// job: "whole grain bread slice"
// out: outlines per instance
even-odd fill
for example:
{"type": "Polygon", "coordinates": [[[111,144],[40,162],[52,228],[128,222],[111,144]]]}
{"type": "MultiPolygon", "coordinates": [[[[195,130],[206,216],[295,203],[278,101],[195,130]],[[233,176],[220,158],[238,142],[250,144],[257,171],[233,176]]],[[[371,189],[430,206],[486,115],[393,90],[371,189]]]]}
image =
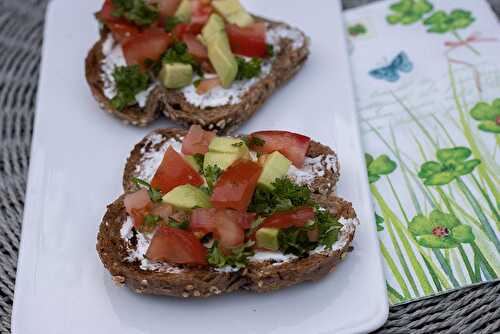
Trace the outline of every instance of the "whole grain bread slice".
{"type": "MultiPolygon", "coordinates": [[[[151,92],[143,109],[137,104],[127,107],[120,112],[111,106],[110,101],[104,94],[104,86],[102,64],[105,57],[102,51],[102,46],[109,33],[105,28],[101,32],[101,38],[90,50],[86,59],[86,78],[94,96],[101,108],[117,117],[126,123],[138,126],[144,126],[150,123],[163,114],[168,118],[182,125],[198,124],[209,130],[216,130],[221,133],[228,133],[233,131],[254,114],[260,107],[273,93],[279,87],[295,75],[302,67],[309,55],[309,40],[305,34],[300,32],[304,42],[300,47],[294,47],[294,41],[285,37],[281,38],[279,42],[280,47],[273,61],[270,73],[258,80],[241,98],[239,103],[220,106],[216,107],[200,108],[188,102],[181,91],[163,88],[159,83],[151,92]]],[[[267,21],[269,29],[280,27],[293,29],[285,23],[272,21],[263,18],[255,17],[259,21],[267,21]]]]}
{"type": "MultiPolygon", "coordinates": [[[[170,140],[175,140],[180,143],[187,132],[185,129],[174,128],[155,130],[142,139],[133,149],[130,154],[125,167],[123,177],[123,187],[125,192],[131,192],[139,189],[133,181],[134,177],[150,181],[161,161],[161,158],[168,147],[170,140]],[[149,166],[146,171],[145,165],[149,166]]],[[[327,195],[333,194],[340,175],[340,168],[336,153],[329,147],[315,141],[311,141],[307,154],[308,158],[329,157],[329,160],[320,158],[321,170],[318,176],[313,179],[308,181],[307,185],[313,193],[327,195]]]]}
{"type": "Polygon", "coordinates": [[[128,259],[130,247],[135,247],[130,242],[123,239],[121,235],[121,228],[127,219],[127,215],[123,202],[124,194],[109,206],[101,224],[97,238],[97,251],[106,269],[111,273],[113,281],[119,286],[127,286],[135,292],[140,293],[181,297],[207,297],[240,290],[245,290],[257,292],[268,292],[288,287],[302,282],[319,280],[334,270],[337,264],[347,253],[350,249],[357,223],[356,214],[351,203],[334,196],[315,195],[315,199],[338,218],[342,218],[351,223],[345,223],[339,235],[339,244],[332,250],[314,253],[304,258],[296,258],[289,261],[277,263],[271,260],[259,262],[250,262],[247,267],[238,271],[219,271],[211,267],[176,266],[176,271],[154,271],[141,269],[140,261],[130,262],[128,259]]]}

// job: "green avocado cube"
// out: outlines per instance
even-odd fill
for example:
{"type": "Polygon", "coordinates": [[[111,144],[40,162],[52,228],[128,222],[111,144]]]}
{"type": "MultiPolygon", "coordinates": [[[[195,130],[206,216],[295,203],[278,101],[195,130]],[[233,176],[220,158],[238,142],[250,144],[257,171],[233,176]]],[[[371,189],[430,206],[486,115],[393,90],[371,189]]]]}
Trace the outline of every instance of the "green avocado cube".
{"type": "Polygon", "coordinates": [[[198,172],[200,172],[202,166],[199,165],[197,160],[191,155],[185,155],[184,158],[190,165],[195,170],[198,172]]]}
{"type": "Polygon", "coordinates": [[[240,154],[241,157],[245,156],[248,152],[248,148],[243,140],[237,138],[225,137],[216,137],[209,143],[209,151],[213,152],[226,153],[235,153],[240,154]]]}
{"type": "Polygon", "coordinates": [[[284,176],[287,175],[291,163],[292,162],[279,152],[275,151],[266,157],[264,164],[263,169],[258,181],[258,184],[272,190],[274,188],[272,184],[275,180],[284,176]]]}
{"type": "Polygon", "coordinates": [[[185,22],[189,22],[191,19],[192,12],[191,5],[191,1],[189,0],[182,0],[176,12],[175,13],[175,17],[179,19],[180,21],[185,22]]]}
{"type": "Polygon", "coordinates": [[[223,34],[223,35],[227,34],[225,32],[225,25],[224,21],[219,15],[215,14],[214,14],[209,17],[209,19],[206,24],[203,28],[201,34],[206,44],[209,44],[215,36],[223,34]]]}
{"type": "Polygon", "coordinates": [[[177,63],[172,63],[170,64],[164,64],[162,69],[160,73],[160,79],[164,86],[169,89],[176,89],[184,87],[190,85],[192,81],[193,75],[193,70],[191,64],[177,63]]]}
{"type": "Polygon", "coordinates": [[[240,158],[240,155],[236,153],[228,153],[212,152],[208,152],[205,154],[203,167],[205,171],[209,166],[218,166],[221,170],[225,170],[237,160],[240,158]]]}
{"type": "Polygon", "coordinates": [[[245,27],[253,23],[254,21],[252,17],[245,9],[241,4],[239,0],[212,0],[212,5],[220,14],[224,16],[229,23],[235,24],[241,27],[245,27]]]}
{"type": "Polygon", "coordinates": [[[205,208],[209,208],[212,206],[211,204],[209,195],[200,189],[190,184],[185,184],[187,185],[182,185],[175,188],[162,197],[162,202],[170,204],[177,208],[182,209],[192,209],[196,207],[205,208]]]}
{"type": "Polygon", "coordinates": [[[264,227],[257,230],[256,235],[256,247],[272,251],[277,251],[279,248],[279,243],[278,239],[279,229],[275,228],[268,228],[264,227]]]}

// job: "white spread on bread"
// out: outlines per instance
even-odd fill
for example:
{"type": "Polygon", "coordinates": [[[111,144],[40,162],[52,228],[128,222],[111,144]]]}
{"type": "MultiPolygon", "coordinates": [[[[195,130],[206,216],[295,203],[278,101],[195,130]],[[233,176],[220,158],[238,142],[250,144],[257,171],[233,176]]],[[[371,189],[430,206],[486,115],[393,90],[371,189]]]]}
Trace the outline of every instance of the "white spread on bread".
{"type": "Polygon", "coordinates": [[[330,171],[333,173],[337,173],[337,159],[335,155],[321,155],[314,158],[306,157],[304,161],[304,166],[300,169],[299,169],[292,165],[288,171],[288,175],[296,182],[300,185],[311,185],[317,177],[323,177],[326,171],[330,171]]]}
{"type": "MultiPolygon", "coordinates": [[[[106,98],[110,100],[116,95],[116,85],[113,77],[113,73],[116,67],[123,66],[127,66],[126,61],[124,56],[122,47],[117,43],[115,41],[111,34],[110,33],[102,44],[102,52],[104,56],[101,66],[102,73],[101,74],[101,78],[103,81],[103,93],[106,98]]],[[[136,95],[136,101],[141,108],[145,107],[150,93],[156,85],[154,82],[148,89],[136,95]]]]}
{"type": "Polygon", "coordinates": [[[291,45],[294,50],[298,49],[304,46],[305,40],[304,36],[300,30],[287,26],[281,25],[280,25],[268,30],[266,35],[266,39],[267,43],[272,44],[274,48],[274,52],[277,53],[280,48],[280,40],[287,39],[292,41],[291,45]]]}

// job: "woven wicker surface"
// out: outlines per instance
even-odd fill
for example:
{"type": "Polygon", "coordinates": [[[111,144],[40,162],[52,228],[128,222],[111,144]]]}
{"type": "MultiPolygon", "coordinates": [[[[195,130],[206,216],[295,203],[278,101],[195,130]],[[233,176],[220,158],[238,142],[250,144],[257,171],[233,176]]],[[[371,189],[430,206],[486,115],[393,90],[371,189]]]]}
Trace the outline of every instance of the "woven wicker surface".
{"type": "MultiPolygon", "coordinates": [[[[14,289],[16,266],[23,209],[35,102],[36,97],[45,9],[48,0],[0,0],[0,235],[0,333],[10,333],[10,318],[14,289]]],[[[500,333],[500,283],[491,283],[459,290],[445,295],[391,308],[389,319],[379,333],[500,333]]],[[[346,8],[370,2],[370,0],[343,0],[346,8]]],[[[500,14],[500,0],[491,0],[493,6],[500,14]]]]}

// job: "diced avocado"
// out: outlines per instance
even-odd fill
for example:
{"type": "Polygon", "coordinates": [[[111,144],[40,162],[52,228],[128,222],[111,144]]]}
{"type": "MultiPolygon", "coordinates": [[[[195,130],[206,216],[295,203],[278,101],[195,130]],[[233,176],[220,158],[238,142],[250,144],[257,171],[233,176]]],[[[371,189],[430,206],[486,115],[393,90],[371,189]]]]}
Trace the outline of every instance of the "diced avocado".
{"type": "Polygon", "coordinates": [[[229,23],[235,24],[241,27],[245,27],[253,23],[254,21],[252,17],[245,9],[241,4],[239,0],[212,0],[212,6],[220,13],[224,16],[229,23]]]}
{"type": "Polygon", "coordinates": [[[243,140],[235,138],[227,137],[216,137],[209,143],[209,151],[223,153],[239,153],[241,158],[248,154],[248,148],[243,140]]]}
{"type": "Polygon", "coordinates": [[[206,44],[208,51],[208,57],[216,72],[223,87],[228,88],[235,79],[238,71],[238,65],[236,59],[231,50],[228,37],[225,30],[223,18],[216,14],[212,14],[202,31],[202,37],[206,44]]]}
{"type": "Polygon", "coordinates": [[[291,161],[289,160],[279,152],[276,151],[271,154],[267,155],[264,163],[262,172],[257,183],[271,189],[273,188],[272,183],[278,178],[280,178],[286,175],[291,164],[291,161]]]}
{"type": "Polygon", "coordinates": [[[191,155],[188,155],[184,156],[185,160],[199,173],[202,166],[199,165],[197,160],[191,155]]]}
{"type": "Polygon", "coordinates": [[[170,64],[164,64],[162,69],[160,73],[160,79],[165,87],[171,89],[175,89],[184,87],[191,84],[193,76],[193,70],[191,65],[182,63],[174,63],[170,64]]]}
{"type": "Polygon", "coordinates": [[[224,21],[220,16],[216,14],[212,14],[204,27],[203,26],[202,33],[202,37],[206,44],[209,44],[213,38],[213,37],[222,34],[226,35],[225,34],[225,26],[224,21]]]}
{"type": "Polygon", "coordinates": [[[170,204],[177,208],[182,209],[191,209],[196,207],[205,208],[211,208],[210,197],[205,192],[198,188],[190,184],[187,184],[176,187],[162,197],[162,202],[170,204]]]}
{"type": "Polygon", "coordinates": [[[256,245],[258,248],[262,248],[267,250],[276,251],[279,249],[279,244],[278,239],[279,229],[275,228],[268,228],[264,227],[257,230],[256,235],[256,245]]]}
{"type": "Polygon", "coordinates": [[[192,15],[191,8],[191,1],[189,0],[182,0],[175,14],[175,17],[184,22],[189,22],[191,19],[191,13],[192,15]]]}
{"type": "Polygon", "coordinates": [[[204,165],[203,167],[205,171],[209,166],[217,166],[221,169],[224,170],[226,169],[237,160],[241,157],[238,153],[225,153],[213,152],[209,152],[205,154],[204,161],[204,165]]]}

